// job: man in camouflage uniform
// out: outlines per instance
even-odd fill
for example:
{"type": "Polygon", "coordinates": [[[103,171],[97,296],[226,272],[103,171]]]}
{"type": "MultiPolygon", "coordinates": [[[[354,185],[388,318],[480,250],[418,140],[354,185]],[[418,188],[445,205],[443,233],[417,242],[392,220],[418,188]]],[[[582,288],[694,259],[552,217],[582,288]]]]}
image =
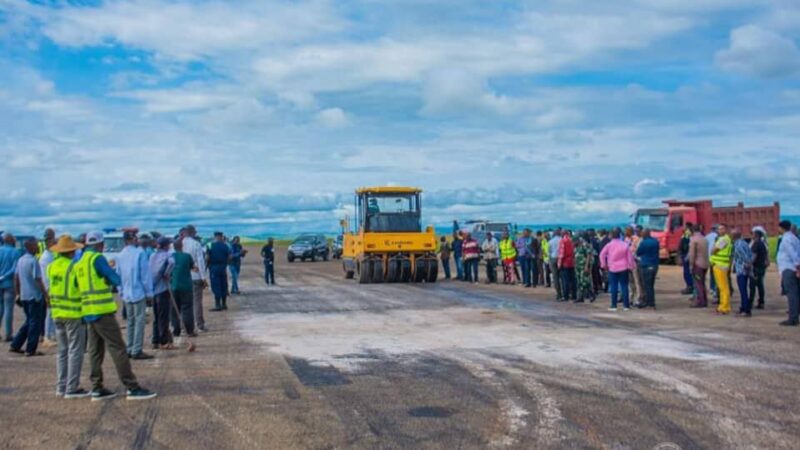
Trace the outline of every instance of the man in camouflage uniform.
{"type": "Polygon", "coordinates": [[[587,298],[594,303],[595,297],[592,275],[592,267],[595,257],[595,252],[585,232],[579,235],[577,248],[576,249],[576,269],[578,289],[578,297],[575,303],[582,303],[587,298]]]}

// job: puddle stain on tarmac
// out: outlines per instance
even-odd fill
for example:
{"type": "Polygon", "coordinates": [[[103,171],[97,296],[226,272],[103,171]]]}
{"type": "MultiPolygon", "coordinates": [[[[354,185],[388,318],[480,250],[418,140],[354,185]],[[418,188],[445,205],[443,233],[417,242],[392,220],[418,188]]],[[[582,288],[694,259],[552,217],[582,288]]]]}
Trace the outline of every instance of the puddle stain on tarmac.
{"type": "Polygon", "coordinates": [[[311,364],[307,360],[300,358],[285,357],[287,363],[303,385],[309,387],[333,386],[349,384],[350,380],[337,369],[330,365],[311,364]]]}

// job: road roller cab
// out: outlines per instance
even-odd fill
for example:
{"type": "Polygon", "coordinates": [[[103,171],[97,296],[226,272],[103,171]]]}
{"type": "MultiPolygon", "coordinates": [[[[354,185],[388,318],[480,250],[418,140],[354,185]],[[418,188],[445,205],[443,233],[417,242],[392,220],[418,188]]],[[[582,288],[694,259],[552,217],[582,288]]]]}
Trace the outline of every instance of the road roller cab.
{"type": "Polygon", "coordinates": [[[372,187],[358,189],[355,194],[355,216],[352,225],[347,219],[343,224],[347,230],[344,236],[343,267],[347,278],[356,278],[362,283],[403,282],[435,282],[438,275],[438,263],[435,252],[436,248],[436,237],[432,226],[422,230],[421,219],[421,189],[406,187],[372,187]]]}

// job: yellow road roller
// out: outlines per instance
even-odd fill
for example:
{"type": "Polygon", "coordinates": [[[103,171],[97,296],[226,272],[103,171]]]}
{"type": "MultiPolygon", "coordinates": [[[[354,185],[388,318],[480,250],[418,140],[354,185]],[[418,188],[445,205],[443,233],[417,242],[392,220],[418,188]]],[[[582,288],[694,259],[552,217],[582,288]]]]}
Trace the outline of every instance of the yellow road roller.
{"type": "Polygon", "coordinates": [[[423,232],[421,222],[421,189],[409,187],[365,187],[355,191],[355,214],[353,225],[348,218],[342,224],[345,228],[342,258],[345,276],[349,279],[355,278],[361,283],[436,282],[438,274],[438,261],[436,255],[436,237],[433,227],[428,226],[423,232]]]}

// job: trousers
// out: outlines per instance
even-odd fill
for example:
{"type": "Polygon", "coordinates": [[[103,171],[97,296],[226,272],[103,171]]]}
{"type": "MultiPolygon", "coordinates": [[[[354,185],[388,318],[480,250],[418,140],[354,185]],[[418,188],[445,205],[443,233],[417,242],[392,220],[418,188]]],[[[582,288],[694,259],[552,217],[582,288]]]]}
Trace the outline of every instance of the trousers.
{"type": "Polygon", "coordinates": [[[66,319],[58,319],[54,321],[55,329],[55,335],[57,343],[57,381],[56,386],[57,392],[70,393],[78,390],[79,386],[81,371],[87,340],[86,326],[81,319],[74,320],[66,319]]]}
{"type": "Polygon", "coordinates": [[[25,352],[29,354],[33,354],[37,352],[39,340],[42,330],[42,325],[45,318],[46,305],[44,301],[22,301],[25,315],[25,322],[16,333],[10,347],[15,350],[21,350],[23,344],[27,343],[25,352]]]}
{"type": "Polygon", "coordinates": [[[694,294],[695,306],[702,307],[706,307],[708,304],[707,293],[705,283],[706,274],[708,269],[705,268],[695,267],[692,272],[693,273],[694,287],[694,294]]]}
{"type": "Polygon", "coordinates": [[[226,303],[228,292],[228,287],[226,265],[212,265],[209,270],[210,274],[211,288],[215,298],[215,308],[222,308],[226,307],[226,303]]]}
{"type": "Polygon", "coordinates": [[[133,372],[118,322],[113,314],[101,316],[96,320],[88,323],[88,344],[90,360],[90,380],[95,391],[104,387],[104,383],[102,367],[106,351],[110,354],[119,378],[125,387],[130,390],[137,389],[139,385],[133,372]]]}
{"type": "Polygon", "coordinates": [[[274,270],[274,261],[268,260],[264,260],[265,272],[265,281],[267,285],[275,285],[274,270]]]}
{"type": "Polygon", "coordinates": [[[169,290],[168,290],[155,295],[153,306],[153,316],[154,318],[152,328],[152,344],[157,345],[164,345],[172,343],[172,336],[169,331],[170,319],[173,308],[169,290]]]}
{"type": "Polygon", "coordinates": [[[618,302],[618,297],[621,292],[624,307],[629,309],[630,305],[629,293],[628,289],[629,285],[629,271],[624,271],[620,272],[609,272],[609,287],[611,295],[611,307],[616,309],[618,302]]]}
{"type": "Polygon", "coordinates": [[[0,288],[0,321],[2,324],[4,331],[4,338],[7,340],[11,340],[13,332],[13,309],[14,305],[15,291],[13,287],[8,288],[0,288]]]}
{"type": "Polygon", "coordinates": [[[193,335],[195,332],[195,319],[193,295],[193,291],[183,290],[172,291],[173,298],[175,302],[175,307],[170,307],[170,317],[173,329],[173,335],[178,338],[181,334],[181,319],[188,335],[193,335]],[[177,307],[178,311],[174,311],[177,307]]]}
{"type": "Polygon", "coordinates": [[[730,288],[728,275],[729,269],[724,267],[714,265],[713,268],[713,272],[719,297],[719,305],[717,309],[718,312],[726,314],[730,312],[730,296],[731,292],[730,288]]]}
{"type": "Polygon", "coordinates": [[[126,323],[127,333],[127,352],[131,355],[136,355],[142,352],[143,348],[145,327],[146,323],[146,303],[143,299],[134,303],[124,303],[127,315],[126,323]]]}
{"type": "Polygon", "coordinates": [[[203,298],[204,284],[202,280],[193,280],[193,310],[195,321],[195,323],[199,330],[205,330],[205,325],[203,309],[203,298]]]}
{"type": "Polygon", "coordinates": [[[658,266],[640,266],[640,270],[642,279],[642,285],[644,293],[644,302],[645,306],[655,307],[655,284],[658,271],[658,266]]]}

